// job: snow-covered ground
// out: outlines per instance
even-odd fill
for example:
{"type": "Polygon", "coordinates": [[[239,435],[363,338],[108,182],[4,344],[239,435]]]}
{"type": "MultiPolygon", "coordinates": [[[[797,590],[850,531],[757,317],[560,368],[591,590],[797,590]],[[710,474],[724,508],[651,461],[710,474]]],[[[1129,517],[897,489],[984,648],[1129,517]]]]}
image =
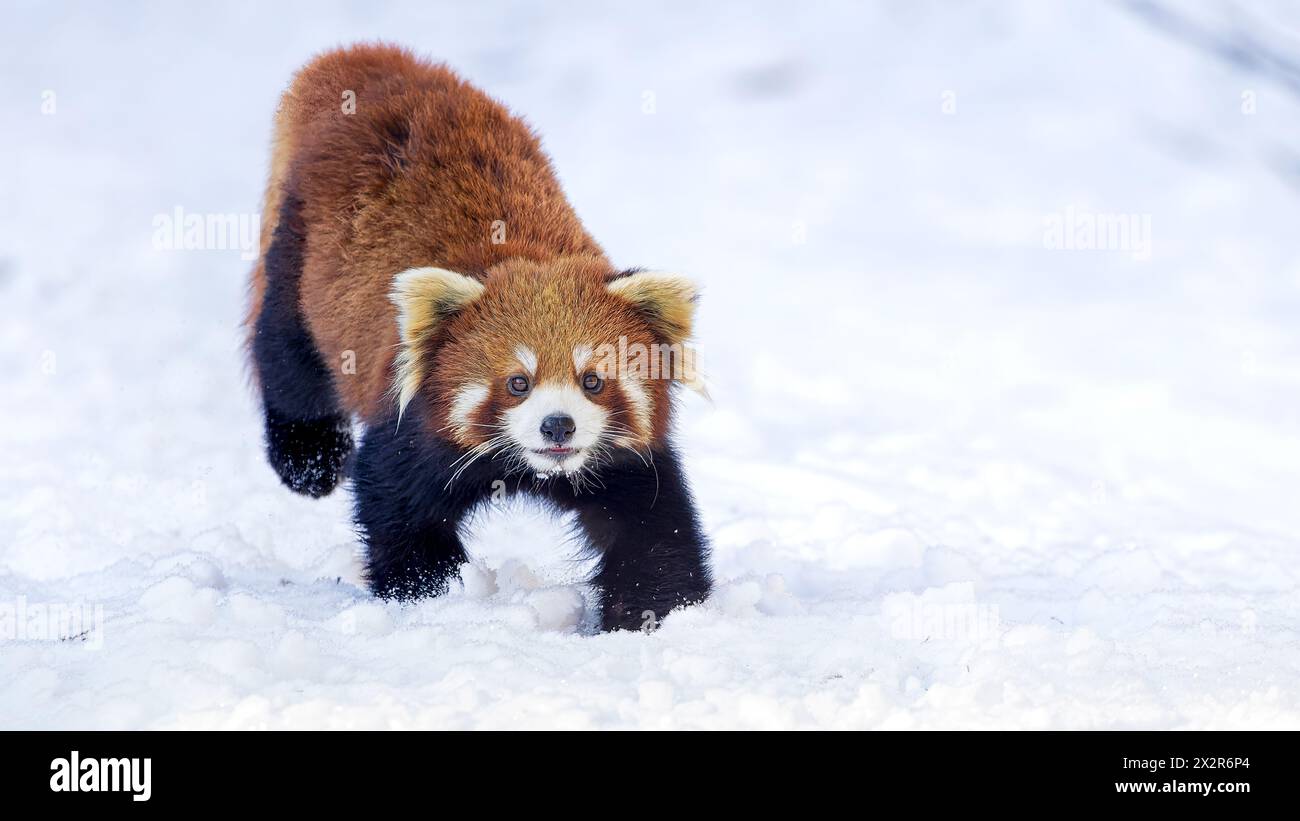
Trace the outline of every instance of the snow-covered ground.
{"type": "Polygon", "coordinates": [[[467,3],[9,4],[0,38],[0,452],[0,727],[837,727],[1300,727],[1300,10],[1294,2],[1141,4],[996,0],[988,3],[690,4],[467,3]],[[237,332],[248,262],[236,251],[159,248],[155,218],[256,211],[273,106],[291,70],[326,45],[389,38],[447,60],[540,128],[576,207],[617,263],[683,270],[705,285],[699,340],[716,404],[685,398],[679,433],[713,546],[719,590],[706,605],[671,615],[653,635],[584,632],[582,572],[562,524],[529,507],[489,512],[474,524],[463,589],[413,607],[378,604],[360,588],[347,492],[316,503],[285,491],[265,464],[237,332]],[[1119,216],[1132,231],[1105,249],[1081,250],[1053,232],[1119,216]],[[89,633],[60,642],[40,616],[61,606],[87,608],[89,633]]]}

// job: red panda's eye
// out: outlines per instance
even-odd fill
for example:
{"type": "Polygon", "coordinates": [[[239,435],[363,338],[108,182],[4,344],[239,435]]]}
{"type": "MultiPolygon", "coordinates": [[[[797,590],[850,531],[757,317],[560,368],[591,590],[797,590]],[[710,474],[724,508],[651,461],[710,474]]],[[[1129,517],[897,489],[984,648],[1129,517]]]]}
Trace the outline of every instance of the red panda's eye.
{"type": "Polygon", "coordinates": [[[507,383],[508,389],[512,395],[521,396],[527,393],[530,388],[529,380],[525,376],[517,375],[510,378],[507,383]]]}
{"type": "Polygon", "coordinates": [[[594,393],[599,392],[603,386],[604,380],[597,374],[593,372],[589,372],[583,378],[582,383],[584,388],[588,391],[594,393]]]}

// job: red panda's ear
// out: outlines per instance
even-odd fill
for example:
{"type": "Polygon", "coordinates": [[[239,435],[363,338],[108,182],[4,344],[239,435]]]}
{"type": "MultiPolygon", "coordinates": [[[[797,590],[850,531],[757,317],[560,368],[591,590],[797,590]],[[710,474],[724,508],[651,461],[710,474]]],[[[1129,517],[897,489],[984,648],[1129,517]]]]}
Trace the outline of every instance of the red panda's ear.
{"type": "Polygon", "coordinates": [[[607,287],[610,292],[630,302],[648,323],[653,331],[669,344],[682,344],[688,339],[692,331],[696,303],[698,299],[698,290],[690,280],[677,274],[652,271],[640,271],[623,275],[610,281],[607,287]]]}
{"type": "Polygon", "coordinates": [[[401,345],[395,363],[394,391],[399,407],[399,417],[418,389],[426,371],[422,358],[427,354],[426,342],[432,338],[441,325],[480,296],[485,287],[477,280],[459,273],[434,267],[408,269],[396,275],[388,297],[398,310],[397,318],[401,345]]]}
{"type": "Polygon", "coordinates": [[[686,343],[692,333],[696,304],[699,298],[698,289],[689,279],[677,274],[652,271],[634,271],[611,280],[607,287],[611,293],[631,303],[650,326],[653,331],[669,345],[680,346],[680,365],[674,368],[672,378],[704,397],[710,399],[703,377],[696,368],[696,351],[686,343]]]}

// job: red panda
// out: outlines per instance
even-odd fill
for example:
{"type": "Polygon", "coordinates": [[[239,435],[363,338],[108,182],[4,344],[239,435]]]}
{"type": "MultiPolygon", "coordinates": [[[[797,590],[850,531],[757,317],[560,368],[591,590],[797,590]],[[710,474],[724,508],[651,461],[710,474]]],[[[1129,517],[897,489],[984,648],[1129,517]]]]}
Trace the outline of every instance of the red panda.
{"type": "Polygon", "coordinates": [[[252,271],[248,320],[250,359],[264,407],[267,458],[287,487],[310,496],[326,495],[347,476],[353,480],[356,524],[365,546],[367,583],[378,597],[404,600],[443,593],[466,557],[457,528],[467,514],[499,490],[532,494],[561,510],[570,511],[600,561],[594,578],[604,630],[656,624],[669,610],[704,599],[711,587],[706,541],[670,435],[674,383],[699,388],[688,346],[698,292],[680,275],[615,268],[568,203],[536,133],[502,106],[446,68],[392,46],[364,45],[322,54],[298,72],[277,110],[260,258],[252,271]],[[353,447],[354,422],[363,429],[360,447],[353,447]]]}

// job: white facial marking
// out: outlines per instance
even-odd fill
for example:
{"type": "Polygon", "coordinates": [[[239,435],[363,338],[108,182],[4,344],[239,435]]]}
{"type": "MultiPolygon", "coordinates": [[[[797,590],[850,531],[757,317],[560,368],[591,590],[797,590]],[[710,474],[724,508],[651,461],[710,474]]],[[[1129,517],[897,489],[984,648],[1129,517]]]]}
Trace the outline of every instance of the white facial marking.
{"type": "Polygon", "coordinates": [[[574,348],[573,353],[573,359],[575,372],[581,374],[595,352],[591,345],[579,345],[574,348]]]}
{"type": "Polygon", "coordinates": [[[619,379],[619,384],[631,406],[637,430],[643,437],[649,438],[651,434],[651,423],[652,413],[651,400],[643,382],[637,378],[629,376],[619,379]]]}
{"type": "Polygon", "coordinates": [[[537,368],[537,356],[531,349],[523,345],[518,345],[515,350],[516,357],[526,373],[530,376],[535,375],[537,368]]]}
{"type": "Polygon", "coordinates": [[[505,426],[510,436],[521,448],[528,464],[538,472],[548,474],[561,473],[570,474],[579,470],[588,458],[590,448],[598,442],[607,424],[608,415],[604,408],[588,400],[575,385],[546,383],[534,387],[524,402],[504,413],[505,426]],[[572,452],[557,457],[540,452],[556,444],[545,439],[541,432],[541,424],[546,417],[557,414],[570,416],[576,425],[572,438],[564,444],[572,452]]]}
{"type": "Polygon", "coordinates": [[[488,385],[476,383],[461,387],[453,397],[449,414],[449,418],[457,433],[463,436],[468,436],[473,425],[470,420],[473,413],[488,398],[489,390],[488,385]]]}

